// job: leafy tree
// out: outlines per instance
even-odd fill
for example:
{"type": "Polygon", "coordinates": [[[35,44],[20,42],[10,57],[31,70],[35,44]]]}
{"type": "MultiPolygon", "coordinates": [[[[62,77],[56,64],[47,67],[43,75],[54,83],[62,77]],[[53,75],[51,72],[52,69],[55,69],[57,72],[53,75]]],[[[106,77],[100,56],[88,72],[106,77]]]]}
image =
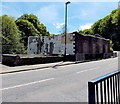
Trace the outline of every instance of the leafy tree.
{"type": "Polygon", "coordinates": [[[90,29],[86,29],[82,31],[84,32],[83,33],[87,35],[93,34],[93,31],[90,29]]]}
{"type": "Polygon", "coordinates": [[[113,30],[112,29],[111,18],[112,20],[111,15],[109,15],[105,17],[100,21],[99,28],[98,29],[100,33],[103,37],[111,39],[110,38],[113,30]]]}
{"type": "Polygon", "coordinates": [[[112,12],[112,20],[113,32],[112,37],[114,45],[113,46],[114,50],[119,50],[120,52],[120,8],[118,9],[117,9],[113,11],[112,12]]]}
{"type": "Polygon", "coordinates": [[[47,27],[43,25],[45,24],[40,23],[40,22],[37,17],[38,16],[36,16],[32,14],[25,14],[23,15],[16,20],[26,20],[32,24],[37,31],[39,31],[40,35],[39,33],[38,35],[46,36],[44,35],[49,35],[49,33],[46,28],[47,27]]]}
{"type": "Polygon", "coordinates": [[[21,40],[20,36],[21,36],[20,32],[17,27],[15,23],[15,19],[12,17],[6,16],[8,15],[4,15],[0,17],[0,22],[1,20],[0,24],[2,28],[2,34],[1,32],[0,36],[2,39],[2,53],[5,54],[20,53],[21,48],[23,51],[23,44],[20,43],[20,38],[21,40]]]}
{"type": "MultiPolygon", "coordinates": [[[[114,50],[120,50],[120,9],[116,9],[114,10],[108,15],[102,19],[101,19],[97,21],[92,25],[90,29],[87,29],[79,31],[77,31],[83,35],[86,34],[99,34],[103,37],[109,39],[113,40],[112,41],[112,45],[114,50]]],[[[112,46],[111,49],[112,51],[112,46]]]]}
{"type": "Polygon", "coordinates": [[[120,9],[116,9],[111,12],[112,18],[112,22],[113,24],[116,23],[120,22],[120,9]]]}
{"type": "Polygon", "coordinates": [[[94,34],[99,34],[106,38],[111,39],[112,39],[113,43],[113,49],[116,50],[120,50],[120,30],[119,32],[120,28],[120,9],[116,9],[114,10],[108,15],[102,19],[99,20],[94,23],[91,28],[94,34]]]}
{"type": "Polygon", "coordinates": [[[38,36],[39,34],[39,33],[35,28],[33,25],[34,24],[32,24],[26,20],[19,19],[17,20],[16,21],[16,25],[17,25],[19,30],[21,31],[22,37],[21,42],[24,43],[24,46],[27,47],[28,37],[31,36],[38,36]]]}
{"type": "Polygon", "coordinates": [[[33,25],[36,29],[40,28],[38,26],[40,23],[38,19],[35,15],[31,14],[25,14],[18,18],[19,21],[19,19],[26,20],[29,22],[33,24],[33,25]]]}
{"type": "Polygon", "coordinates": [[[42,36],[49,36],[50,34],[48,30],[47,32],[46,25],[45,27],[42,23],[38,25],[38,30],[42,36]]]}
{"type": "Polygon", "coordinates": [[[49,37],[50,34],[47,30],[45,26],[41,23],[40,22],[36,16],[32,14],[25,14],[23,15],[16,20],[16,25],[17,23],[18,28],[21,32],[22,36],[22,44],[23,42],[25,47],[27,50],[27,44],[29,35],[30,36],[44,36],[48,35],[49,37]]]}
{"type": "Polygon", "coordinates": [[[78,30],[78,33],[82,35],[85,35],[83,31],[84,30],[78,30]]]}
{"type": "Polygon", "coordinates": [[[113,51],[113,43],[111,39],[110,42],[110,51],[113,51]]]}
{"type": "Polygon", "coordinates": [[[99,27],[101,19],[97,21],[91,26],[91,28],[93,32],[93,34],[100,34],[99,27]]]}
{"type": "Polygon", "coordinates": [[[89,35],[93,34],[93,32],[91,28],[90,29],[78,30],[78,32],[82,35],[89,35]]]}

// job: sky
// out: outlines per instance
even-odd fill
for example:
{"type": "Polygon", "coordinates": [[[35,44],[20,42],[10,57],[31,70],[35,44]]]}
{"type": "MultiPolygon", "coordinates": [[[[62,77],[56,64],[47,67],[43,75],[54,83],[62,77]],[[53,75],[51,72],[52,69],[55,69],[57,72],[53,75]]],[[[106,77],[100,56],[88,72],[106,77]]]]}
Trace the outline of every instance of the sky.
{"type": "MultiPolygon", "coordinates": [[[[65,2],[41,2],[36,1],[38,2],[29,1],[19,2],[20,1],[15,2],[15,0],[11,1],[13,2],[8,2],[11,0],[3,0],[1,4],[0,3],[0,8],[2,8],[2,12],[1,15],[7,14],[7,15],[15,17],[16,19],[22,15],[25,14],[33,14],[37,16],[40,22],[44,24],[47,28],[48,31],[52,34],[60,34],[60,33],[62,30],[64,24],[64,20],[65,2]]],[[[73,32],[79,30],[83,30],[91,27],[92,24],[96,21],[100,19],[101,19],[109,14],[110,14],[111,11],[118,8],[118,2],[90,2],[92,1],[85,2],[80,1],[82,2],[77,1],[79,2],[71,2],[68,6],[68,32],[73,32]]]]}

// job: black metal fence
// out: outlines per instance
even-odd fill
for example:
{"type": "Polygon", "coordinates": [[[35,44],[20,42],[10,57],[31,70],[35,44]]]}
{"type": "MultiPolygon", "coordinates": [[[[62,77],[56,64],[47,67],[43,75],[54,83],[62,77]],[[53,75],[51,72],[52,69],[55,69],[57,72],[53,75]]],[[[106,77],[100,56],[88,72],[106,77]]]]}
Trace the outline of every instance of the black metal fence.
{"type": "Polygon", "coordinates": [[[98,103],[103,104],[103,103],[106,104],[120,104],[120,71],[116,71],[114,72],[113,72],[104,76],[102,76],[96,79],[92,79],[94,80],[88,82],[88,96],[89,104],[100,104],[98,103]]]}

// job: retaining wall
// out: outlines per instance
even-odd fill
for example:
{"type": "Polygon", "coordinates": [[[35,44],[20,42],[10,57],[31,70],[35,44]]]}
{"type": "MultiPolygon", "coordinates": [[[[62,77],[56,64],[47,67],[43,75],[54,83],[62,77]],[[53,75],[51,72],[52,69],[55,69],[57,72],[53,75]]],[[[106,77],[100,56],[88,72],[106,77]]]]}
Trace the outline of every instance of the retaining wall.
{"type": "Polygon", "coordinates": [[[25,58],[25,54],[24,57],[20,55],[2,55],[2,64],[4,64],[10,66],[26,65],[39,64],[47,63],[58,62],[63,60],[63,57],[61,56],[36,56],[32,57],[34,56],[31,57],[30,55],[26,57],[25,58]]]}

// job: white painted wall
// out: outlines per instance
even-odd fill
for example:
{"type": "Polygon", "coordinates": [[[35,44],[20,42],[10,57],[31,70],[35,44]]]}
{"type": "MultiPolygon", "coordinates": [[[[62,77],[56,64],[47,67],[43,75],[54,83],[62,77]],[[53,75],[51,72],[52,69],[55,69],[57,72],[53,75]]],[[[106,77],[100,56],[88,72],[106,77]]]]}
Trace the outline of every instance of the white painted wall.
{"type": "Polygon", "coordinates": [[[31,42],[29,40],[28,49],[28,54],[37,54],[38,49],[37,46],[38,42],[36,38],[33,38],[31,42]]]}
{"type": "MultiPolygon", "coordinates": [[[[64,37],[63,39],[64,35],[56,35],[54,36],[48,36],[38,37],[39,39],[40,37],[42,42],[44,39],[44,43],[42,47],[41,48],[41,52],[39,53],[46,53],[46,44],[48,44],[48,53],[50,49],[50,43],[53,42],[54,46],[53,54],[64,54],[65,46],[64,41],[63,43],[64,37]]],[[[67,38],[66,49],[66,54],[73,55],[74,55],[74,51],[73,53],[74,50],[74,47],[76,47],[72,44],[76,41],[73,40],[73,35],[75,34],[69,34],[71,33],[67,34],[67,38]]],[[[32,46],[33,50],[30,50],[31,45],[30,44],[32,43],[29,42],[30,38],[29,36],[28,41],[28,54],[36,54],[35,50],[37,50],[35,46],[32,46]]]]}

